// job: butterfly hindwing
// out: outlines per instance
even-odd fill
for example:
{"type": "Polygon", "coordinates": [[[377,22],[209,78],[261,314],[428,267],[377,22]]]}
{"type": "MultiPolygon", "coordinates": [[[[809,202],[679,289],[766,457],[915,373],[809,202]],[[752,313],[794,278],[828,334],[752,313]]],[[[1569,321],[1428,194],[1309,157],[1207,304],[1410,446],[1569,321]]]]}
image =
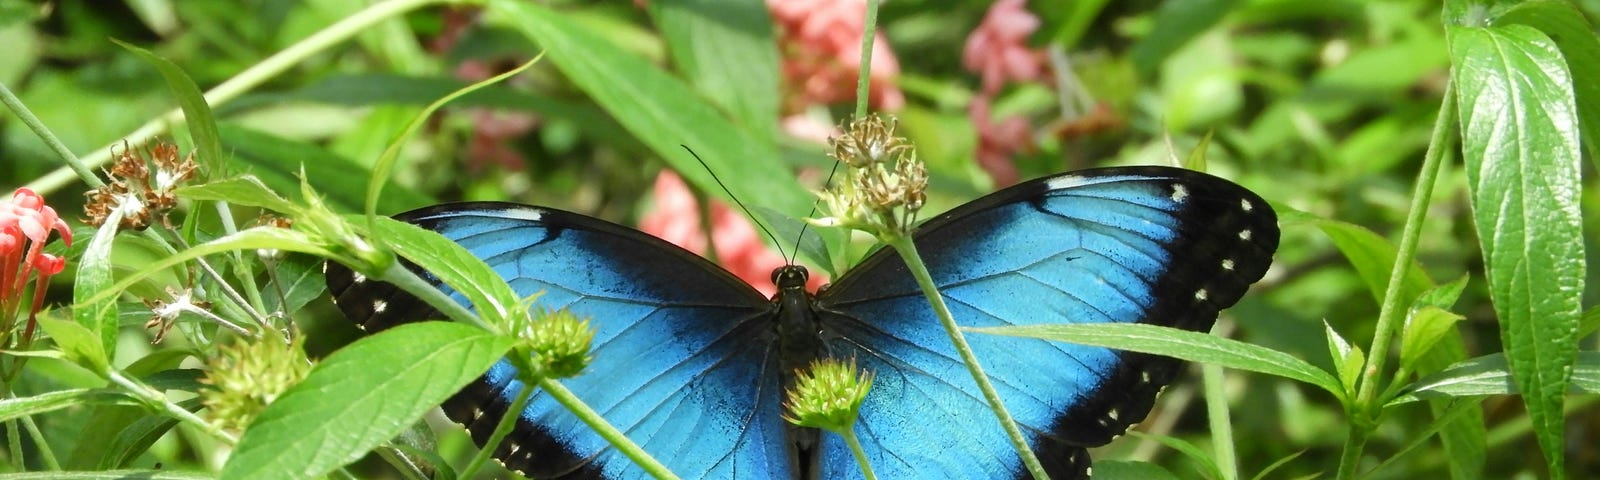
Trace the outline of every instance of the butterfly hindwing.
{"type": "MultiPolygon", "coordinates": [[[[926,223],[915,233],[914,242],[959,325],[970,326],[1129,322],[1150,323],[1200,331],[1209,330],[1220,309],[1230,306],[1267,270],[1279,239],[1275,215],[1261,198],[1237,185],[1202,173],[1164,167],[1131,167],[1081,171],[1018,185],[957,208],[926,223]]],[[[857,432],[880,478],[1026,478],[1020,462],[897,254],[881,249],[821,294],[817,306],[830,356],[851,358],[878,377],[861,410],[857,432]]],[[[970,334],[966,335],[1001,398],[1054,478],[1082,478],[1089,465],[1085,448],[1104,444],[1146,416],[1159,389],[1170,382],[1180,363],[1172,359],[1055,342],[970,334]]],[[[857,478],[856,466],[837,437],[824,436],[822,478],[857,478]]]]}
{"type": "MultiPolygon", "coordinates": [[[[693,254],[639,232],[577,214],[506,203],[467,203],[436,206],[397,217],[445,235],[484,260],[521,295],[539,295],[537,306],[551,309],[568,308],[595,328],[591,365],[579,376],[561,381],[569,390],[675,472],[686,478],[787,478],[792,476],[792,451],[782,440],[786,429],[780,415],[780,386],[771,347],[771,303],[747,284],[693,254]]],[[[641,478],[643,471],[542,391],[537,391],[495,456],[511,467],[537,478],[641,478]]],[[[354,281],[347,270],[332,267],[329,277],[341,308],[370,327],[439,317],[419,302],[383,283],[354,281]]],[[[445,404],[447,415],[468,426],[476,442],[485,442],[520,387],[510,364],[504,360],[445,404]]]]}

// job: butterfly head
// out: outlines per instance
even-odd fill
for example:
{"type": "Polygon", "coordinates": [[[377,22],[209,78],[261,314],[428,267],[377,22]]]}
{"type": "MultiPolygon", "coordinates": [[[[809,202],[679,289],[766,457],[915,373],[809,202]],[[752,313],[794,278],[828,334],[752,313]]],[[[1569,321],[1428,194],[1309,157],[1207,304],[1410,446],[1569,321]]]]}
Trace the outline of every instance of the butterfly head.
{"type": "Polygon", "coordinates": [[[785,265],[774,270],[771,277],[773,284],[777,286],[780,291],[795,290],[803,291],[809,279],[809,272],[805,267],[797,265],[785,265]]]}

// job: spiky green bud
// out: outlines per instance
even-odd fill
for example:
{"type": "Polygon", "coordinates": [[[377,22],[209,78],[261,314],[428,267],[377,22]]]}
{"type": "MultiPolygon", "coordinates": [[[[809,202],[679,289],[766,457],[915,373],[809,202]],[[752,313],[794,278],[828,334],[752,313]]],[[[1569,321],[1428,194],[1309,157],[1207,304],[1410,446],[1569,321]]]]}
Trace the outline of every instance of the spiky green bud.
{"type": "Polygon", "coordinates": [[[215,355],[207,361],[206,376],[198,381],[208,386],[199,391],[201,403],[207,408],[207,418],[224,430],[241,431],[270,404],[289,388],[304,379],[312,367],[302,348],[302,343],[298,337],[293,342],[285,342],[281,337],[270,336],[259,340],[243,340],[219,347],[215,355]]]}
{"type": "Polygon", "coordinates": [[[796,383],[787,393],[784,418],[791,423],[805,427],[818,428],[842,434],[850,431],[856,419],[861,405],[870,389],[873,378],[871,373],[864,370],[858,373],[853,359],[847,363],[831,358],[814,361],[808,370],[796,370],[796,383]]]}

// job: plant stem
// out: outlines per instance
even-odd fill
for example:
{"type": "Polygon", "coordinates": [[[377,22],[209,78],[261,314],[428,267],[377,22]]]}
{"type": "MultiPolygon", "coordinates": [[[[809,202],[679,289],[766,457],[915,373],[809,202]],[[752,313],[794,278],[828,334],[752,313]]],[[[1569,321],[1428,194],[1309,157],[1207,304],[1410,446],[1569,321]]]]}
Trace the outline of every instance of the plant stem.
{"type": "Polygon", "coordinates": [[[1235,444],[1227,398],[1224,386],[1224,370],[1221,366],[1210,364],[1200,364],[1209,423],[1213,443],[1214,459],[1222,480],[1235,480],[1239,479],[1237,456],[1234,448],[1235,444]]]}
{"type": "Polygon", "coordinates": [[[867,114],[870,89],[870,83],[871,61],[875,38],[875,30],[879,0],[868,0],[867,3],[861,45],[861,52],[859,62],[860,66],[857,87],[856,104],[853,118],[864,118],[867,114]]]}
{"type": "Polygon", "coordinates": [[[863,473],[866,480],[876,480],[877,478],[865,454],[864,450],[861,446],[857,437],[852,430],[846,430],[840,433],[846,442],[857,462],[859,467],[863,473]]]}
{"type": "Polygon", "coordinates": [[[498,448],[505,436],[509,434],[523,411],[534,390],[533,386],[525,383],[511,404],[506,410],[490,437],[479,451],[458,474],[458,478],[474,478],[476,474],[498,448]]]}
{"type": "Polygon", "coordinates": [[[1354,479],[1367,436],[1381,409],[1381,402],[1376,398],[1385,361],[1394,338],[1402,324],[1402,316],[1407,309],[1401,302],[1412,300],[1400,298],[1407,272],[1412,265],[1434,186],[1445,157],[1452,147],[1457,113],[1452,83],[1446,83],[1442,103],[1413,193],[1413,198],[1402,233],[1380,310],[1373,341],[1368,350],[1367,364],[1361,376],[1357,396],[1353,401],[1349,412],[1351,428],[1340,462],[1337,479],[1354,479]]]}
{"type": "Polygon", "coordinates": [[[537,384],[557,402],[564,406],[609,443],[657,479],[678,479],[676,475],[632,441],[574,395],[556,380],[547,378],[542,380],[537,384]]]}
{"type": "Polygon", "coordinates": [[[996,417],[1007,434],[1013,446],[1034,478],[1040,480],[1049,479],[1048,475],[1032,450],[995,390],[957,325],[932,280],[931,275],[922,261],[910,237],[906,235],[895,235],[881,240],[895,250],[902,258],[932,307],[941,324],[996,417]]]}
{"type": "Polygon", "coordinates": [[[147,404],[164,412],[169,416],[178,420],[196,427],[210,435],[223,441],[228,445],[237,445],[238,441],[237,437],[200,418],[193,413],[169,401],[164,394],[134,379],[122,375],[120,371],[112,369],[106,372],[109,379],[115,384],[122,387],[125,391],[147,404]]]}

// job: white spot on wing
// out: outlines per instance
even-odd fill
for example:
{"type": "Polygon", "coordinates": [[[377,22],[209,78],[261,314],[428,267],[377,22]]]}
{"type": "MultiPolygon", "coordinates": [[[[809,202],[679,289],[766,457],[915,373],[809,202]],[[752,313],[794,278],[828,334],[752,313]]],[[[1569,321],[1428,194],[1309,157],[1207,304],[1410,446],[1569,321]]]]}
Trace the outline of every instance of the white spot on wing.
{"type": "Polygon", "coordinates": [[[514,209],[507,209],[502,211],[503,215],[509,218],[525,220],[534,222],[538,222],[542,220],[543,210],[532,208],[516,208],[514,209]]]}
{"type": "Polygon", "coordinates": [[[372,306],[374,314],[382,313],[386,310],[387,306],[386,301],[382,300],[374,300],[372,306]]]}
{"type": "Polygon", "coordinates": [[[1081,176],[1073,175],[1063,175],[1051,179],[1046,182],[1046,185],[1049,190],[1056,190],[1070,188],[1082,185],[1086,183],[1086,178],[1081,176]]]}
{"type": "Polygon", "coordinates": [[[1253,211],[1253,204],[1249,200],[1245,200],[1241,199],[1241,207],[1243,211],[1248,212],[1253,211]]]}
{"type": "Polygon", "coordinates": [[[1249,241],[1253,235],[1251,230],[1246,229],[1241,231],[1238,235],[1240,239],[1245,241],[1249,241]]]}
{"type": "Polygon", "coordinates": [[[1204,289],[1199,289],[1194,295],[1195,300],[1199,301],[1203,301],[1208,299],[1208,292],[1204,289]]]}
{"type": "Polygon", "coordinates": [[[1224,259],[1221,265],[1224,270],[1230,271],[1234,270],[1235,264],[1232,259],[1224,259]]]}
{"type": "Polygon", "coordinates": [[[1180,204],[1184,203],[1189,195],[1185,186],[1181,184],[1173,184],[1172,189],[1171,200],[1176,203],[1180,204]]]}
{"type": "Polygon", "coordinates": [[[353,273],[352,282],[358,284],[362,283],[367,279],[364,275],[358,272],[353,273]]]}

